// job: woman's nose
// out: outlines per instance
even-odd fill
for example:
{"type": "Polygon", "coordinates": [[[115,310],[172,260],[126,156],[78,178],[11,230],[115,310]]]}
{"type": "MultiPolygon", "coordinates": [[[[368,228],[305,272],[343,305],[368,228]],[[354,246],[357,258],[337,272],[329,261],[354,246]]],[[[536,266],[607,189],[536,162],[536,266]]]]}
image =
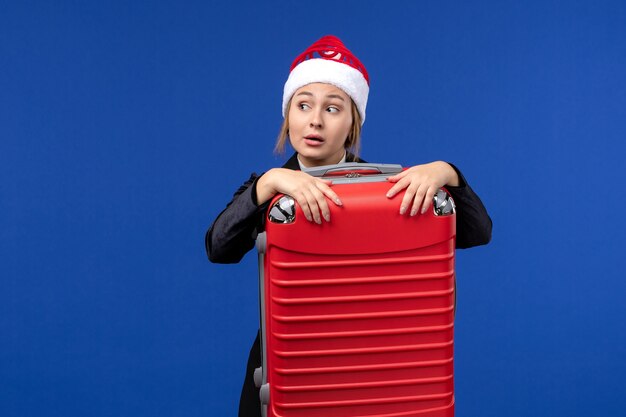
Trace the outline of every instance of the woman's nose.
{"type": "Polygon", "coordinates": [[[320,128],[322,127],[322,119],[321,114],[318,113],[320,112],[313,112],[310,124],[311,127],[320,128]]]}

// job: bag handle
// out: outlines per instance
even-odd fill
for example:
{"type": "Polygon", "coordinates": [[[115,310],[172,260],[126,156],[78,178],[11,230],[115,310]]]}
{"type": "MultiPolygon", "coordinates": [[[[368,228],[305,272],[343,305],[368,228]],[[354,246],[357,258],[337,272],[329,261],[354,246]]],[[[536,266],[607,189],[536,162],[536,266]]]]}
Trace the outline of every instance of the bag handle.
{"type": "Polygon", "coordinates": [[[400,173],[403,169],[401,165],[397,164],[364,163],[363,163],[347,162],[310,168],[304,168],[303,171],[315,177],[336,176],[350,176],[350,174],[354,174],[366,176],[369,175],[387,175],[400,173]]]}

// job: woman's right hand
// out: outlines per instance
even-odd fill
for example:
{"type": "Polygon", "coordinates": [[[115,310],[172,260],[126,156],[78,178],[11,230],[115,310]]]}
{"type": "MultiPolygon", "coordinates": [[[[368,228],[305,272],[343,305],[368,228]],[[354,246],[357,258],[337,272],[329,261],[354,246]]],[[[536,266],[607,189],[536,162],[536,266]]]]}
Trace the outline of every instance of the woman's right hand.
{"type": "Polygon", "coordinates": [[[268,171],[260,177],[256,185],[257,197],[257,203],[260,205],[268,201],[275,195],[279,193],[288,195],[295,199],[300,206],[307,220],[321,224],[321,216],[327,221],[330,221],[330,212],[327,199],[330,199],[335,205],[342,206],[341,200],[331,188],[331,181],[320,179],[303,172],[282,168],[275,168],[268,171]]]}

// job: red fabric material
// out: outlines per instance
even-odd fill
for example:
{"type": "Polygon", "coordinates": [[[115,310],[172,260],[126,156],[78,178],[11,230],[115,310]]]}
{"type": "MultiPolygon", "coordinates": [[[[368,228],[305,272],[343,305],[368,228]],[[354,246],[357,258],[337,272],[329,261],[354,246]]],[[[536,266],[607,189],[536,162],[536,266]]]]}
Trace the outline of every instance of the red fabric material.
{"type": "Polygon", "coordinates": [[[328,35],[323,37],[314,43],[295,59],[292,64],[290,70],[291,71],[299,64],[309,59],[320,58],[330,60],[335,60],[348,65],[356,69],[362,73],[368,85],[369,85],[369,76],[365,67],[343,43],[340,39],[332,35],[328,35]]]}

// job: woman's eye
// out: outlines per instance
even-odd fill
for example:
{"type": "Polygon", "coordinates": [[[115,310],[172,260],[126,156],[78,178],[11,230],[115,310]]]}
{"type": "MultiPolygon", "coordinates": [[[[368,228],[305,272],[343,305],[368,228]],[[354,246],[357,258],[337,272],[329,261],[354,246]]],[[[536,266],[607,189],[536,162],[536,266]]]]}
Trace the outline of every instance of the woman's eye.
{"type": "Polygon", "coordinates": [[[335,113],[339,112],[339,109],[336,107],[328,107],[327,110],[327,112],[331,113],[335,113]]]}
{"type": "Polygon", "coordinates": [[[304,103],[302,103],[298,105],[301,110],[306,110],[310,109],[310,106],[304,103]]]}

